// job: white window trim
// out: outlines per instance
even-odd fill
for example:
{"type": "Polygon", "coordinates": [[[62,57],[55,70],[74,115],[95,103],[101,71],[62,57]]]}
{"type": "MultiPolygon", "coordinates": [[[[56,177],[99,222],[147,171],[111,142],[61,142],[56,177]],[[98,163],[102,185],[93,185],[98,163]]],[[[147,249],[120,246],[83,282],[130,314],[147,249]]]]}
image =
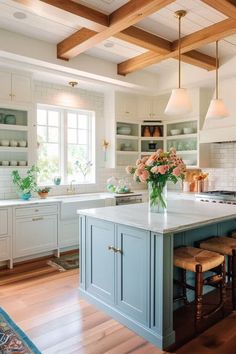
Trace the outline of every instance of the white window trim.
{"type": "MultiPolygon", "coordinates": [[[[80,183],[77,180],[76,184],[81,185],[94,185],[97,183],[96,158],[96,135],[95,131],[96,127],[95,111],[82,109],[78,108],[64,107],[39,103],[38,102],[36,110],[43,109],[50,110],[50,109],[59,111],[60,115],[59,120],[59,143],[58,141],[60,154],[59,163],[59,168],[60,174],[62,178],[62,182],[59,186],[68,186],[69,184],[67,177],[67,154],[68,150],[63,146],[68,146],[67,131],[68,128],[66,116],[68,112],[82,112],[87,115],[89,115],[89,126],[87,130],[88,136],[88,146],[91,146],[91,149],[89,149],[89,156],[90,154],[89,160],[93,161],[93,167],[92,182],[80,183]],[[88,132],[91,131],[91,134],[88,132]]],[[[47,183],[48,186],[54,186],[53,181],[51,183],[47,183]]],[[[38,127],[38,122],[35,126],[38,127]]],[[[43,183],[39,185],[46,185],[43,183]]]]}

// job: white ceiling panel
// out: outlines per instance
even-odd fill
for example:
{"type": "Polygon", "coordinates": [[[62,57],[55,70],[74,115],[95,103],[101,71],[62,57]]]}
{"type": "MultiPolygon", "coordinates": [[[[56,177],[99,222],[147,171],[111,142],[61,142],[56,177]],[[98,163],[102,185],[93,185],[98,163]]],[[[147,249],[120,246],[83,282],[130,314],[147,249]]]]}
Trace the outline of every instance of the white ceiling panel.
{"type": "Polygon", "coordinates": [[[128,0],[89,0],[83,1],[77,0],[73,0],[73,1],[84,5],[100,11],[101,12],[108,14],[109,14],[116,10],[120,7],[129,2],[128,0]]]}

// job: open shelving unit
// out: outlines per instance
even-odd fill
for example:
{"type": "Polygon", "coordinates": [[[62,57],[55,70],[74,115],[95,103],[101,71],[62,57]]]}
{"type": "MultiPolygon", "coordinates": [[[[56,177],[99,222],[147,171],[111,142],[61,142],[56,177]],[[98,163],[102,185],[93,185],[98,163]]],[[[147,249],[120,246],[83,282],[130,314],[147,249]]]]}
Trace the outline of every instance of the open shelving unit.
{"type": "Polygon", "coordinates": [[[28,146],[29,138],[29,109],[14,109],[5,107],[1,108],[0,106],[0,168],[18,168],[25,168],[29,164],[29,150],[28,146]],[[8,124],[8,122],[11,123],[8,119],[9,115],[15,117],[15,124],[8,124]],[[26,141],[26,147],[20,147],[18,142],[22,141],[26,141]],[[19,161],[26,161],[26,166],[19,166],[19,161]],[[11,161],[17,161],[17,166],[10,166],[11,161]],[[5,161],[9,162],[9,166],[2,165],[2,161],[5,161]],[[16,147],[10,145],[10,141],[14,141],[17,145],[16,147]],[[7,147],[4,143],[3,140],[9,141],[9,145],[7,147]]]}
{"type": "Polygon", "coordinates": [[[154,121],[150,122],[134,122],[128,123],[127,120],[116,122],[116,165],[119,166],[133,165],[137,159],[145,156],[149,156],[158,149],[168,150],[172,147],[176,148],[178,155],[182,157],[188,168],[197,168],[199,165],[199,122],[197,118],[191,118],[191,119],[157,122],[154,121]],[[130,127],[130,134],[118,134],[119,130],[118,127],[123,127],[130,127]],[[152,136],[155,129],[159,136],[152,136]],[[152,135],[150,136],[144,136],[148,134],[152,135]]]}

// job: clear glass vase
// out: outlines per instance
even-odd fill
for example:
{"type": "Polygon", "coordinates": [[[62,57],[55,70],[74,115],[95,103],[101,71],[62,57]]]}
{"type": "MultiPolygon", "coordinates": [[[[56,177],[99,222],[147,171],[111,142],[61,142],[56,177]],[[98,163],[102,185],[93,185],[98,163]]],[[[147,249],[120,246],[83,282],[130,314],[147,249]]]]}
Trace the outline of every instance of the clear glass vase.
{"type": "Polygon", "coordinates": [[[149,211],[153,213],[165,213],[167,209],[167,187],[166,183],[156,182],[157,181],[153,182],[149,182],[148,184],[149,196],[149,211]]]}

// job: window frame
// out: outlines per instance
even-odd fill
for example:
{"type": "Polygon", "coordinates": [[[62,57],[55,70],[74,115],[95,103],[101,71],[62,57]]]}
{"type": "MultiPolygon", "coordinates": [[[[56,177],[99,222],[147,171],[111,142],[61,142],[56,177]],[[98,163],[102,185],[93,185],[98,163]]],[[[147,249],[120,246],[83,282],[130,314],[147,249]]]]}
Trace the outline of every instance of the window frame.
{"type": "MultiPolygon", "coordinates": [[[[38,136],[38,126],[43,126],[47,128],[47,139],[48,137],[48,124],[46,125],[38,124],[37,115],[38,109],[47,110],[47,124],[48,122],[48,110],[54,110],[59,112],[59,123],[58,127],[59,131],[59,136],[58,140],[59,148],[59,173],[62,178],[61,186],[69,184],[68,179],[68,171],[67,173],[68,165],[68,128],[68,113],[75,113],[79,116],[79,113],[86,115],[88,119],[87,136],[87,144],[89,156],[89,160],[93,161],[91,180],[92,181],[80,183],[79,181],[76,181],[76,184],[81,185],[88,185],[96,184],[97,177],[96,170],[96,136],[95,132],[96,126],[96,115],[95,111],[91,110],[87,110],[78,108],[64,107],[39,103],[36,106],[36,120],[37,138],[38,136]]],[[[47,185],[54,185],[52,180],[51,183],[47,183],[47,185]]],[[[76,131],[79,132],[78,122],[76,131]]],[[[74,144],[78,146],[84,144],[74,144]]],[[[38,162],[38,153],[36,159],[38,162]]],[[[41,186],[45,184],[40,183],[41,186]]]]}

